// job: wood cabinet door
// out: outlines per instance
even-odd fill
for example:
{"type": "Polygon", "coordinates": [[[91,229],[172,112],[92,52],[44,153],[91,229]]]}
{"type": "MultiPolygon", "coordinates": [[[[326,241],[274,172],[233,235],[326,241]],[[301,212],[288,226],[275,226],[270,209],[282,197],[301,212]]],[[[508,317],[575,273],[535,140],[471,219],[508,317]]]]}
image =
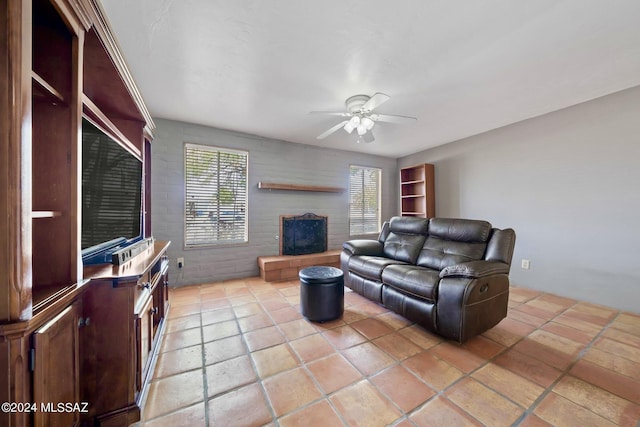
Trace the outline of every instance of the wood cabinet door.
{"type": "Polygon", "coordinates": [[[162,306],[161,317],[166,318],[168,313],[169,305],[169,276],[168,269],[169,268],[165,269],[161,279],[161,283],[163,291],[162,292],[162,306]]]}
{"type": "Polygon", "coordinates": [[[151,308],[152,326],[152,335],[151,339],[153,348],[153,343],[157,338],[157,334],[159,330],[160,324],[164,316],[164,282],[163,277],[161,276],[153,293],[153,307],[151,308]]]}
{"type": "Polygon", "coordinates": [[[78,322],[81,310],[81,302],[74,302],[33,334],[34,362],[33,383],[34,401],[38,408],[34,415],[34,423],[35,427],[74,426],[79,425],[80,413],[76,410],[70,410],[66,407],[59,404],[77,404],[82,406],[79,400],[79,345],[78,322]]]}
{"type": "Polygon", "coordinates": [[[153,304],[154,299],[150,294],[148,299],[136,320],[137,328],[137,343],[138,347],[137,356],[138,361],[137,365],[136,392],[140,392],[145,381],[147,373],[153,338],[153,319],[154,315],[153,304]]]}

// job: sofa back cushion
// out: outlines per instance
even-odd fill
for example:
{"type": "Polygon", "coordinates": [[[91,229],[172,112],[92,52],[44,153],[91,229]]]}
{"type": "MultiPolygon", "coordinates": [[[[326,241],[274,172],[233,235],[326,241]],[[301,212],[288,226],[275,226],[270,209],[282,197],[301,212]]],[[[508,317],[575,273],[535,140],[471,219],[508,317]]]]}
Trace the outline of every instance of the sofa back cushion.
{"type": "Polygon", "coordinates": [[[424,244],[428,227],[428,220],[423,218],[407,217],[393,217],[389,222],[389,232],[384,242],[384,255],[389,258],[415,264],[417,258],[424,244]]]}
{"type": "Polygon", "coordinates": [[[437,218],[432,218],[429,223],[429,234],[420,252],[416,263],[421,266],[437,270],[441,270],[446,267],[464,262],[483,259],[492,228],[489,222],[477,220],[437,218]]]}

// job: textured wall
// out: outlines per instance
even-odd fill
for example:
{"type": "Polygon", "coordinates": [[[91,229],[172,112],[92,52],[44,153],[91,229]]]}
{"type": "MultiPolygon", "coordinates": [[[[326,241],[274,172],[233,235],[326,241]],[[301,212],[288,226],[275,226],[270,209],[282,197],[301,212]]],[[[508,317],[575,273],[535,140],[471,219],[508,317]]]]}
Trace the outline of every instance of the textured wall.
{"type": "Polygon", "coordinates": [[[513,227],[518,237],[510,276],[514,284],[640,313],[640,263],[638,256],[640,197],[640,86],[582,104],[399,159],[399,167],[422,162],[434,163],[436,175],[436,211],[438,216],[462,217],[486,219],[498,227],[513,227]],[[521,268],[521,259],[531,260],[529,271],[521,268]]]}
{"type": "Polygon", "coordinates": [[[397,161],[393,159],[291,143],[180,122],[156,119],[157,128],[152,146],[152,220],[153,234],[156,239],[173,241],[168,252],[172,262],[172,285],[200,283],[258,275],[257,256],[278,254],[279,215],[312,213],[328,216],[328,249],[339,249],[343,241],[349,240],[348,219],[348,193],[329,193],[274,190],[261,190],[257,188],[258,181],[342,187],[348,190],[349,164],[382,168],[382,220],[397,214],[398,200],[398,176],[397,161]],[[249,151],[249,243],[197,249],[183,250],[184,182],[183,150],[185,142],[204,144],[249,151]],[[179,271],[176,266],[176,257],[185,257],[185,267],[179,271]]]}

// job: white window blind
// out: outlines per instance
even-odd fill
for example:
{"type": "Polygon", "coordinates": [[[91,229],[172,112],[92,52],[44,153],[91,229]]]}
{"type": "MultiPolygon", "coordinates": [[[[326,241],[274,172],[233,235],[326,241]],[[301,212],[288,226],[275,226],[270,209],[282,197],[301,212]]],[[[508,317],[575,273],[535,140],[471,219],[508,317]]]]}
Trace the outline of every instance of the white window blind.
{"type": "Polygon", "coordinates": [[[195,247],[226,243],[240,243],[248,241],[247,184],[248,152],[193,144],[185,144],[185,247],[195,247]]]}
{"type": "Polygon", "coordinates": [[[381,177],[381,170],[376,168],[372,168],[356,166],[350,166],[349,213],[350,235],[355,235],[373,233],[378,233],[380,230],[381,206],[381,193],[380,189],[381,177]]]}

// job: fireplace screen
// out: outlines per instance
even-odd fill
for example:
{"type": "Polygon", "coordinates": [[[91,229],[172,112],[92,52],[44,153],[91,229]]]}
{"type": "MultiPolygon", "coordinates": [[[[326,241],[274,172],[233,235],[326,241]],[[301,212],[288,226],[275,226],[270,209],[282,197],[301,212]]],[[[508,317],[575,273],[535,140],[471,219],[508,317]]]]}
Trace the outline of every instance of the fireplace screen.
{"type": "Polygon", "coordinates": [[[281,255],[299,255],[326,252],[327,248],[327,216],[320,216],[310,213],[298,216],[280,216],[281,230],[280,248],[281,255]]]}

